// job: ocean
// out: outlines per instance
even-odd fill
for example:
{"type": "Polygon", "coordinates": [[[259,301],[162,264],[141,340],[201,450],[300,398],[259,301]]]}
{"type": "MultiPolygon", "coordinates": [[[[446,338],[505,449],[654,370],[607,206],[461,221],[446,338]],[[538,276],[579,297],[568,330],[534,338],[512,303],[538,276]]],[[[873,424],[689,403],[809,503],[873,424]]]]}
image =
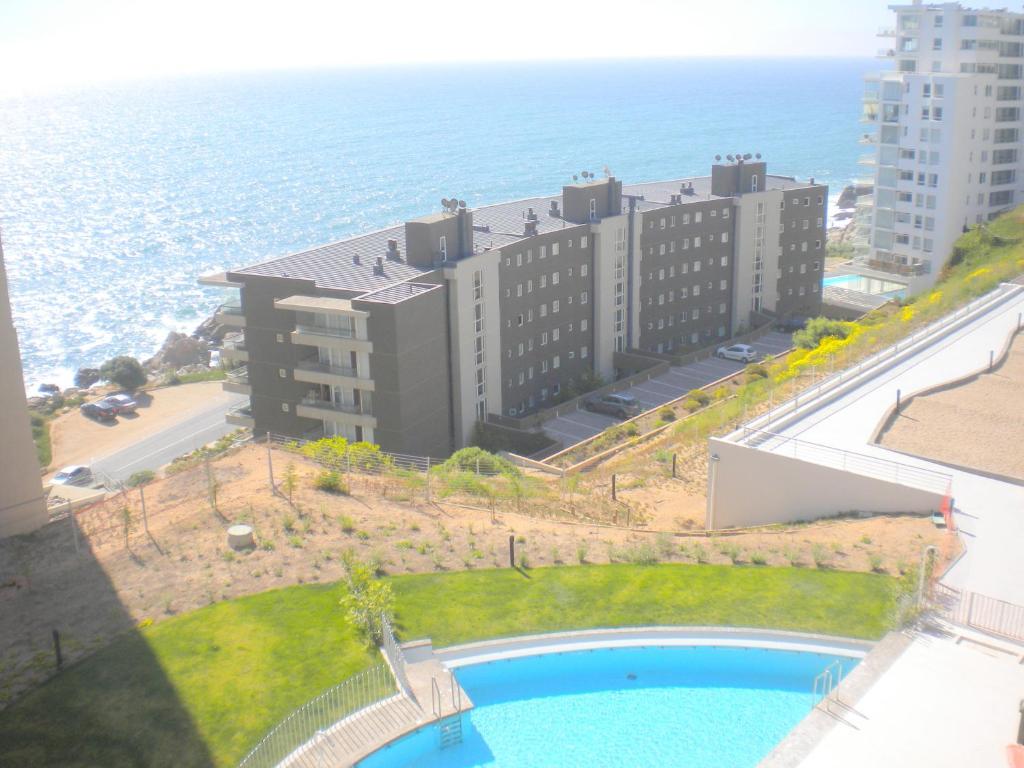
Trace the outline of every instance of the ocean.
{"type": "Polygon", "coordinates": [[[708,173],[715,154],[762,153],[771,172],[829,182],[833,199],[857,174],[861,77],[878,65],[870,59],[672,60],[447,65],[369,70],[281,72],[128,83],[0,101],[0,218],[13,310],[29,389],[45,381],[69,385],[78,366],[98,364],[117,353],[151,357],[170,330],[191,332],[223,298],[195,283],[200,274],[260,261],[436,211],[441,197],[458,197],[473,206],[555,192],[582,169],[600,174],[605,167],[626,183],[708,173]]]}

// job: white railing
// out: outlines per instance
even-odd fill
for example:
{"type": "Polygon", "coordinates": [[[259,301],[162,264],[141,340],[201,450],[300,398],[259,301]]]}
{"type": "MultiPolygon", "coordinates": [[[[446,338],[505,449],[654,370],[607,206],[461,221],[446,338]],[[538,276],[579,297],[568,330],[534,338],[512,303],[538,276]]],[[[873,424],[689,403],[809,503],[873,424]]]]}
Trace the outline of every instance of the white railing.
{"type": "Polygon", "coordinates": [[[382,634],[382,643],[381,648],[402,691],[409,699],[416,701],[406,673],[406,662],[403,651],[397,641],[391,623],[385,614],[381,616],[382,634]]]}
{"type": "Polygon", "coordinates": [[[998,303],[1008,295],[1022,290],[1021,286],[1006,284],[972,301],[953,313],[945,316],[858,363],[856,366],[845,369],[825,378],[802,391],[792,398],[770,408],[767,413],[753,420],[730,435],[729,440],[740,436],[744,429],[751,428],[758,430],[767,428],[775,421],[798,410],[801,404],[807,405],[820,396],[858,377],[864,372],[884,361],[894,357],[926,338],[939,332],[985,306],[998,303]]]}
{"type": "Polygon", "coordinates": [[[885,459],[810,442],[768,431],[742,427],[743,442],[749,446],[798,459],[939,494],[948,494],[953,477],[945,473],[892,461],[885,459]]]}
{"type": "Polygon", "coordinates": [[[1024,641],[1024,606],[1019,605],[969,591],[960,591],[938,583],[934,585],[933,598],[933,607],[939,615],[951,622],[974,628],[1017,641],[1024,641]]]}
{"type": "Polygon", "coordinates": [[[295,710],[264,737],[239,764],[239,768],[271,768],[285,762],[297,765],[318,765],[314,755],[307,761],[301,752],[304,746],[346,718],[375,706],[384,710],[397,693],[394,679],[386,664],[381,664],[357,674],[334,686],[295,710]]]}

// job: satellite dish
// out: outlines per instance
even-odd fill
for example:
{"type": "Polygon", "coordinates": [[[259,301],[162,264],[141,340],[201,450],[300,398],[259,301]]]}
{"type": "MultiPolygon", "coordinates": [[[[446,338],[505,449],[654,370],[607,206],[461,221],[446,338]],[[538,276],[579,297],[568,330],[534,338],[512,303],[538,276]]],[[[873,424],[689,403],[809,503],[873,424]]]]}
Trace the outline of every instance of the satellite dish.
{"type": "Polygon", "coordinates": [[[459,201],[458,199],[458,207],[460,208],[464,208],[467,206],[466,205],[465,201],[460,199],[459,201]]]}
{"type": "Polygon", "coordinates": [[[573,177],[572,177],[574,182],[577,181],[578,181],[578,175],[574,174],[573,173],[573,177]]]}
{"type": "Polygon", "coordinates": [[[442,198],[441,203],[442,207],[446,210],[449,206],[449,199],[447,198],[442,198]]]}
{"type": "Polygon", "coordinates": [[[752,158],[752,156],[750,153],[746,153],[745,155],[744,153],[743,159],[748,160],[752,158]]]}
{"type": "Polygon", "coordinates": [[[728,161],[731,162],[734,160],[734,156],[730,154],[726,156],[728,161]]]}
{"type": "Polygon", "coordinates": [[[756,159],[761,159],[762,155],[759,152],[754,154],[756,159]]]}
{"type": "Polygon", "coordinates": [[[716,162],[720,162],[722,159],[721,155],[720,154],[716,154],[715,156],[715,160],[716,162]]]}

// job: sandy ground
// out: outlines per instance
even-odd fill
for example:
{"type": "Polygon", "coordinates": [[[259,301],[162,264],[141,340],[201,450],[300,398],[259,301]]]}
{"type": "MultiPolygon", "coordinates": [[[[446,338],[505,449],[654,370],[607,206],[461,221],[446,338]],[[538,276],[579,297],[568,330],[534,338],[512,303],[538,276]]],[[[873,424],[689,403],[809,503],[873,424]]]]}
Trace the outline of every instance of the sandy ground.
{"type": "MultiPolygon", "coordinates": [[[[423,491],[373,476],[351,475],[352,497],[316,491],[311,483],[319,468],[283,451],[273,451],[275,477],[280,488],[290,462],[297,478],[291,501],[270,491],[265,447],[245,446],[212,463],[209,476],[204,465],[152,483],[144,489],[150,536],[144,531],[139,490],[120,495],[78,515],[81,553],[76,553],[70,520],[60,520],[31,535],[0,542],[0,705],[52,673],[51,629],[59,628],[66,657],[78,658],[108,642],[114,635],[145,620],[156,621],[221,600],[293,584],[338,580],[342,575],[340,556],[347,548],[391,574],[507,566],[510,535],[528,566],[653,560],[876,570],[895,574],[916,564],[925,544],[940,544],[951,554],[954,541],[924,519],[908,517],[837,520],[710,538],[700,530],[705,498],[686,489],[700,486],[697,479],[681,481],[656,473],[644,478],[623,478],[617,503],[620,527],[576,521],[568,512],[560,521],[541,505],[524,504],[518,514],[511,505],[493,510],[470,498],[428,502],[423,491]],[[237,521],[254,525],[258,546],[249,552],[235,552],[226,547],[226,528],[237,521]],[[216,510],[210,504],[210,477],[216,487],[216,510]]],[[[567,510],[604,509],[605,480],[599,476],[561,499],[567,510]]]]}
{"type": "Polygon", "coordinates": [[[991,373],[987,373],[953,388],[914,399],[882,436],[879,442],[884,446],[940,461],[976,468],[1024,479],[1024,453],[1020,445],[1024,430],[1024,335],[1019,335],[1012,345],[1004,362],[991,373]]]}
{"type": "Polygon", "coordinates": [[[160,388],[139,394],[136,398],[139,406],[137,414],[120,416],[114,422],[102,422],[85,417],[76,408],[51,422],[51,437],[53,456],[51,468],[54,472],[69,464],[90,464],[94,459],[106,456],[129,447],[140,440],[147,438],[183,419],[190,413],[208,404],[211,400],[222,395],[222,382],[215,381],[160,388]]]}

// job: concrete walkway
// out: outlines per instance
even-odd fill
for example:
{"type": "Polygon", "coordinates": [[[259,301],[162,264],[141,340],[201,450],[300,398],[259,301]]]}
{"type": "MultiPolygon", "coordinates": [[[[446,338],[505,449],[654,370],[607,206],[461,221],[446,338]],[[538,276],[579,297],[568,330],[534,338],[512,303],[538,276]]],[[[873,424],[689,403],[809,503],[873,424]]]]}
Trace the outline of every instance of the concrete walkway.
{"type": "MultiPolygon", "coordinates": [[[[952,475],[952,491],[957,511],[956,518],[967,552],[944,577],[944,584],[1018,604],[1024,604],[1024,558],[1019,554],[1024,537],[1024,487],[989,478],[876,446],[871,442],[876,430],[895,402],[897,389],[904,397],[939,384],[961,379],[987,367],[991,350],[997,357],[1005,349],[1017,328],[1019,315],[1024,312],[1024,290],[1001,302],[946,337],[924,346],[894,367],[871,376],[830,403],[818,406],[810,399],[795,418],[762,428],[788,437],[952,475]]],[[[1018,444],[1005,449],[1022,450],[1018,444]]]]}

